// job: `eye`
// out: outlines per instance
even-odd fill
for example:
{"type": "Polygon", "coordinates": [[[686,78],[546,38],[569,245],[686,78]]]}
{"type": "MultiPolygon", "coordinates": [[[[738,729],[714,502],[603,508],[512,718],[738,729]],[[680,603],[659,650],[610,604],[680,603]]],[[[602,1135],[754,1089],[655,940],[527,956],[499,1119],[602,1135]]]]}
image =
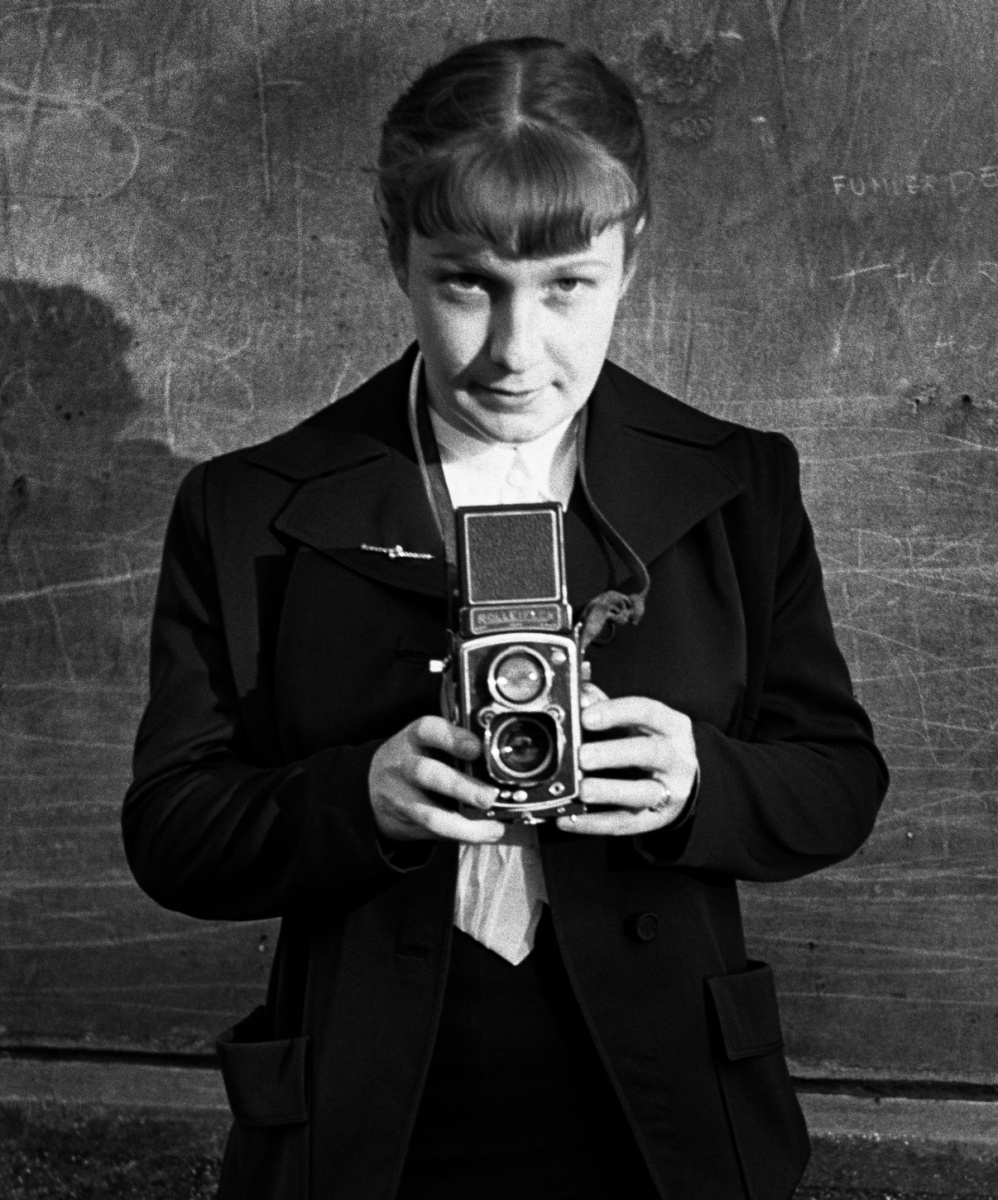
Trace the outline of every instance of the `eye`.
{"type": "Polygon", "coordinates": [[[472,293],[486,290],[487,282],[482,276],[469,272],[453,272],[443,276],[441,282],[456,293],[472,293]]]}
{"type": "Polygon", "coordinates": [[[592,284],[592,280],[579,276],[562,276],[552,281],[551,286],[555,294],[561,297],[567,297],[578,293],[592,284]]]}

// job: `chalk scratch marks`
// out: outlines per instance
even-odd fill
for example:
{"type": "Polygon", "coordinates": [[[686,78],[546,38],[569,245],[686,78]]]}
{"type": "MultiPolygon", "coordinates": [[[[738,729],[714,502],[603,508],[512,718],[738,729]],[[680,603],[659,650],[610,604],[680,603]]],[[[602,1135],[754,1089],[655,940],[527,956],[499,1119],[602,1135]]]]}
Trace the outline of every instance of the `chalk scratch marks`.
{"type": "Polygon", "coordinates": [[[78,592],[87,592],[102,588],[125,586],[133,587],[137,580],[154,578],[158,576],[158,568],[141,568],[121,574],[55,583],[35,588],[0,594],[0,607],[40,599],[50,600],[57,596],[78,592]]]}
{"type": "MultiPolygon", "coordinates": [[[[120,177],[104,189],[85,188],[70,190],[33,187],[30,182],[31,153],[22,161],[19,171],[22,182],[12,190],[13,197],[100,202],[110,200],[123,192],[137,175],[142,161],[142,145],[137,131],[103,102],[79,95],[65,96],[31,89],[25,90],[0,78],[0,94],[27,105],[27,120],[37,125],[37,113],[43,109],[59,110],[69,114],[99,114],[127,138],[131,148],[130,161],[120,177]]],[[[30,148],[32,139],[28,138],[27,143],[30,148]]]]}
{"type": "Polygon", "coordinates": [[[25,129],[23,170],[26,170],[31,157],[37,134],[39,109],[42,97],[41,84],[44,74],[50,41],[53,7],[53,1],[49,0],[48,5],[40,12],[39,46],[33,70],[32,86],[29,91],[24,119],[25,129]]]}
{"type": "Polygon", "coordinates": [[[271,210],[273,198],[271,156],[269,133],[269,105],[262,28],[259,13],[259,0],[250,0],[250,5],[254,42],[254,57],[257,85],[257,92],[260,138],[261,173],[264,209],[268,214],[271,210]]]}
{"type": "Polygon", "coordinates": [[[305,267],[303,199],[302,176],[300,159],[296,153],[294,167],[295,207],[295,233],[296,249],[295,272],[295,351],[296,359],[300,359],[305,317],[305,267]]]}
{"type": "Polygon", "coordinates": [[[785,126],[790,125],[791,111],[781,28],[788,4],[788,0],[766,0],[770,32],[775,52],[775,59],[785,126]]]}
{"type": "Polygon", "coordinates": [[[849,281],[861,276],[891,269],[894,263],[886,262],[864,267],[851,269],[841,274],[831,276],[830,280],[834,282],[843,281],[849,281]]]}
{"type": "Polygon", "coordinates": [[[876,25],[872,12],[868,19],[866,44],[863,51],[858,83],[856,87],[853,99],[853,114],[845,150],[845,161],[851,159],[857,132],[860,126],[863,108],[864,95],[866,88],[870,63],[873,52],[873,42],[876,25]]]}

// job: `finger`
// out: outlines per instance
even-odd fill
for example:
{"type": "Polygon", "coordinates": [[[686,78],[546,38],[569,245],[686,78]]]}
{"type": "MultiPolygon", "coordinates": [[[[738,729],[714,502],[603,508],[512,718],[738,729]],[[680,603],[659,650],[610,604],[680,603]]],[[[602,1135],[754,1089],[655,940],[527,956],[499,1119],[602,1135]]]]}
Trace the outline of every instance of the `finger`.
{"type": "Polygon", "coordinates": [[[383,834],[396,840],[426,840],[432,837],[423,825],[411,819],[407,813],[399,811],[393,808],[376,808],[376,820],[379,829],[383,834]]]}
{"type": "Polygon", "coordinates": [[[574,817],[560,817],[557,821],[558,828],[563,831],[582,835],[599,836],[635,836],[652,832],[668,825],[673,817],[669,815],[647,810],[636,812],[626,810],[610,812],[591,812],[578,814],[574,817]]]}
{"type": "Polygon", "coordinates": [[[608,805],[616,807],[637,810],[653,809],[659,812],[667,812],[672,806],[681,807],[681,802],[673,799],[665,784],[656,779],[626,780],[587,777],[582,783],[581,798],[586,805],[608,805]]]}
{"type": "Polygon", "coordinates": [[[411,739],[416,749],[433,749],[471,761],[481,753],[482,745],[480,739],[471,732],[449,722],[442,717],[427,716],[419,719],[410,726],[411,739]]]}
{"type": "Polygon", "coordinates": [[[427,805],[419,813],[425,829],[435,838],[469,843],[494,843],[500,841],[506,833],[506,827],[502,822],[495,820],[467,818],[458,813],[453,812],[431,805],[427,805]]]}
{"type": "Polygon", "coordinates": [[[594,731],[628,726],[638,727],[652,733],[667,733],[671,731],[675,717],[682,715],[658,701],[646,697],[632,696],[608,699],[591,704],[582,714],[582,727],[594,731]]]}
{"type": "Polygon", "coordinates": [[[590,682],[581,684],[580,695],[580,707],[584,709],[597,702],[607,700],[607,695],[603,690],[593,683],[590,682]]]}
{"type": "Polygon", "coordinates": [[[670,765],[670,759],[668,739],[662,735],[652,736],[641,736],[584,743],[580,750],[580,763],[584,771],[593,771],[636,767],[647,771],[664,770],[670,765]]]}
{"type": "Polygon", "coordinates": [[[421,792],[432,793],[485,810],[491,807],[498,795],[498,788],[475,779],[436,759],[425,757],[417,757],[406,774],[408,782],[421,792]]]}

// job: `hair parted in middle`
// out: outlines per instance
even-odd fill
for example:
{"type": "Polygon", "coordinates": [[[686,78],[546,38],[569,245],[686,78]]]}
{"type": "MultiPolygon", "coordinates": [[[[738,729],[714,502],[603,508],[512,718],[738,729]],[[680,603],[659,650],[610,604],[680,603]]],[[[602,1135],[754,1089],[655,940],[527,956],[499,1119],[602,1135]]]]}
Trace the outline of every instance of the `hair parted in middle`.
{"type": "Polygon", "coordinates": [[[470,45],[427,69],[395,103],[384,122],[378,165],[379,204],[391,259],[396,268],[405,268],[411,232],[427,238],[450,234],[484,241],[505,257],[540,257],[576,251],[608,227],[623,222],[627,257],[632,254],[636,237],[650,215],[646,140],[638,106],[628,85],[591,52],[570,49],[556,40],[530,37],[470,45]]]}

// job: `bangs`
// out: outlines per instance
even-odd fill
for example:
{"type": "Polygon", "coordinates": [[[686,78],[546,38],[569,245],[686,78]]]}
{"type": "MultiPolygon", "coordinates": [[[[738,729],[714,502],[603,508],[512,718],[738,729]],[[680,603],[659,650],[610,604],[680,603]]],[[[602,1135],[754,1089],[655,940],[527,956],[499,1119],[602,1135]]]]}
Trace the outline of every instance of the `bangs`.
{"type": "Polygon", "coordinates": [[[494,129],[447,148],[446,154],[425,156],[408,188],[409,227],[425,238],[450,234],[484,241],[503,257],[545,257],[574,252],[587,247],[593,238],[618,222],[636,217],[641,203],[637,188],[623,164],[596,142],[578,134],[522,122],[510,130],[494,129]]]}

